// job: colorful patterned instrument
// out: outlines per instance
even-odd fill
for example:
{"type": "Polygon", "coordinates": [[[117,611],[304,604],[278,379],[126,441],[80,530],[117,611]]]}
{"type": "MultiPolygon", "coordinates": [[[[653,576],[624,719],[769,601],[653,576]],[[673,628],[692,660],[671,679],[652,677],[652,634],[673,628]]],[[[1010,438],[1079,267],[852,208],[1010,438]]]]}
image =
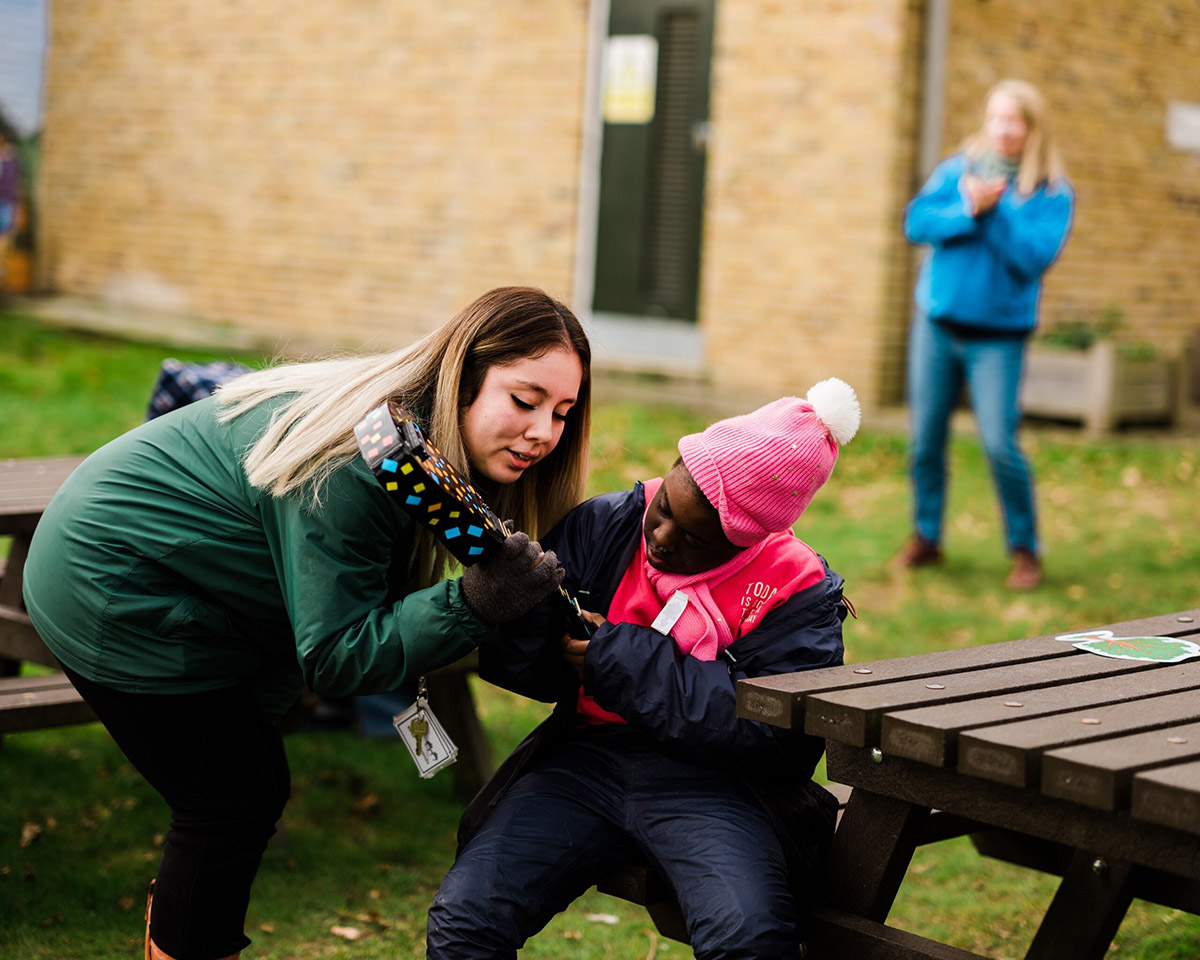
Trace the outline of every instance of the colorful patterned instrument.
{"type": "Polygon", "coordinates": [[[362,455],[377,478],[411,515],[428,527],[454,557],[468,566],[491,553],[508,536],[505,528],[477,491],[424,436],[419,426],[406,411],[390,401],[372,411],[356,425],[354,433],[362,455]]]}
{"type": "MultiPolygon", "coordinates": [[[[466,567],[491,554],[508,535],[505,525],[490,508],[480,494],[425,436],[413,416],[394,403],[389,401],[373,410],[355,426],[354,432],[361,454],[376,477],[410,515],[429,528],[450,553],[466,567]]],[[[568,629],[572,635],[582,638],[590,637],[590,627],[581,617],[578,602],[560,588],[568,629]]]]}

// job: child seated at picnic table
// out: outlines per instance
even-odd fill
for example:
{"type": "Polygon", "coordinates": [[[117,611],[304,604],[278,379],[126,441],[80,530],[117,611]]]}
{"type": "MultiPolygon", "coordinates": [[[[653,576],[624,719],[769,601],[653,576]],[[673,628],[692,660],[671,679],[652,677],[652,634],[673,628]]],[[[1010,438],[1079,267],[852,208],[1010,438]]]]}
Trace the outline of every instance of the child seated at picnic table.
{"type": "Polygon", "coordinates": [[[799,732],[737,718],[735,708],[737,680],[842,663],[843,580],[791,529],[833,469],[840,447],[856,433],[860,417],[858,401],[850,386],[832,378],[814,386],[805,399],[787,397],[679,440],[680,457],[666,476],[594,498],[575,508],[541,542],[566,568],[565,586],[590,610],[591,639],[566,636],[548,603],[503,629],[505,639],[480,652],[480,675],[524,695],[558,703],[553,713],[513,753],[467,809],[460,826],[458,857],[435,896],[428,918],[427,952],[429,959],[510,957],[559,912],[615,865],[648,861],[667,879],[680,904],[693,950],[698,958],[798,957],[806,876],[833,834],[837,801],[810,779],[824,744],[799,732]]]}

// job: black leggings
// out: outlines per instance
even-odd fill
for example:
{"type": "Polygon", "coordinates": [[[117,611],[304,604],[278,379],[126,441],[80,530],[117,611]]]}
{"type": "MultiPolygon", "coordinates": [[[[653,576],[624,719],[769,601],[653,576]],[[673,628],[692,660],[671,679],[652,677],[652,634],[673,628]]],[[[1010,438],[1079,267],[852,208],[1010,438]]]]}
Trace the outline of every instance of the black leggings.
{"type": "Polygon", "coordinates": [[[157,946],[177,960],[214,960],[235,954],[250,943],[243,930],[252,881],[290,793],[290,774],[279,729],[263,717],[244,686],[190,695],[132,693],[97,684],[65,669],[65,673],[105,726],[128,759],[170,806],[171,820],[156,881],[150,933],[157,946]]]}

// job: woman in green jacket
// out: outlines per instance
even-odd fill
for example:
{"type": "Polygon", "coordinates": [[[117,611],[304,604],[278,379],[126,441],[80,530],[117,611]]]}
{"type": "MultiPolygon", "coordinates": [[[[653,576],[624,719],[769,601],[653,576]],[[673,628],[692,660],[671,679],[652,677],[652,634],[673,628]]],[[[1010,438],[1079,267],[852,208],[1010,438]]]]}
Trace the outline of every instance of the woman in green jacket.
{"type": "Polygon", "coordinates": [[[40,521],[24,571],[24,598],[35,627],[131,762],[171,806],[171,819],[149,913],[146,957],[207,960],[236,956],[249,942],[243,930],[251,883],[290,791],[287,761],[276,721],[304,688],[330,695],[386,692],[487,642],[494,625],[518,616],[555,589],[562,576],[556,560],[522,532],[511,535],[495,557],[470,567],[460,579],[444,580],[447,555],[395,503],[359,458],[352,427],[389,398],[410,410],[452,464],[468,473],[497,513],[536,538],[582,499],[590,409],[590,349],[579,322],[566,307],[536,289],[502,287],[479,298],[446,325],[407,349],[392,354],[278,366],[237,378],[212,397],[150,421],[95,451],[63,485],[40,521]]]}

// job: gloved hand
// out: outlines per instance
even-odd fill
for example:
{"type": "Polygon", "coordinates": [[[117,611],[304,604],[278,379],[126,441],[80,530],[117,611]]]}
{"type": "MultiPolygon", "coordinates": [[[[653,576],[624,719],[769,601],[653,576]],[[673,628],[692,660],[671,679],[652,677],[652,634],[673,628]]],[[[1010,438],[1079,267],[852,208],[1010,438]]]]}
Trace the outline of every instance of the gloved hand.
{"type": "Polygon", "coordinates": [[[565,570],[561,568],[553,551],[545,552],[522,531],[509,536],[492,556],[467,568],[461,578],[463,594],[469,606],[486,623],[495,624],[514,619],[527,611],[557,588],[565,576],[565,570]]]}

